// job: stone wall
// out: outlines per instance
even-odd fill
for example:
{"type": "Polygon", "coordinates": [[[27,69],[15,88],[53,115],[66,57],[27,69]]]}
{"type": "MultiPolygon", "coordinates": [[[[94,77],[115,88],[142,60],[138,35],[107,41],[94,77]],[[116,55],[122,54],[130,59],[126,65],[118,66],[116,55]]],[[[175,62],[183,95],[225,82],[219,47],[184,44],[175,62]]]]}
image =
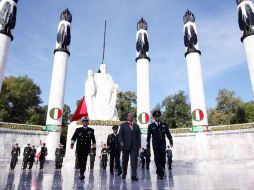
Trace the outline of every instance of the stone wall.
{"type": "Polygon", "coordinates": [[[224,131],[201,133],[197,133],[175,134],[173,135],[174,141],[174,145],[173,150],[174,160],[185,161],[194,161],[217,160],[249,160],[254,159],[254,148],[253,144],[254,140],[254,129],[243,129],[241,130],[224,131]]]}
{"type": "Polygon", "coordinates": [[[25,144],[29,143],[38,147],[39,145],[41,139],[41,142],[44,142],[48,133],[49,132],[44,131],[32,130],[16,129],[0,128],[0,153],[0,158],[10,158],[11,154],[12,145],[18,142],[21,149],[21,156],[23,152],[23,148],[27,145],[25,144]]]}

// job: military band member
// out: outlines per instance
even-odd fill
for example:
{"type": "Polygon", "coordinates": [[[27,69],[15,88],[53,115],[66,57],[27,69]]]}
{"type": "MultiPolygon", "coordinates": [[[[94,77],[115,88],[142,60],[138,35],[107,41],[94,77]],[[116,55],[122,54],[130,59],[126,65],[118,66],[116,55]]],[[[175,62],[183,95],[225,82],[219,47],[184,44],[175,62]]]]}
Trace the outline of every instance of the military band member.
{"type": "Polygon", "coordinates": [[[40,164],[40,169],[43,169],[44,167],[46,156],[48,155],[47,146],[46,148],[46,143],[43,143],[43,147],[42,145],[40,154],[39,158],[40,164]]]}
{"type": "Polygon", "coordinates": [[[27,168],[27,164],[28,164],[31,152],[32,148],[31,150],[30,144],[29,142],[25,148],[24,147],[23,158],[23,169],[26,169],[27,168]]]}
{"type": "Polygon", "coordinates": [[[89,155],[90,159],[90,169],[93,169],[94,168],[94,164],[96,156],[96,146],[94,145],[92,145],[90,151],[89,155]]]}
{"type": "Polygon", "coordinates": [[[102,166],[103,169],[106,169],[107,165],[108,157],[108,153],[109,153],[107,148],[105,143],[103,147],[103,149],[102,147],[100,158],[101,158],[102,166]]]}
{"type": "Polygon", "coordinates": [[[62,167],[62,165],[64,154],[63,144],[62,146],[59,142],[59,144],[55,151],[55,168],[57,169],[61,169],[62,167]]]}
{"type": "Polygon", "coordinates": [[[145,163],[145,157],[144,152],[144,148],[142,148],[142,149],[139,156],[141,160],[142,166],[141,168],[144,169],[145,163]]]}
{"type": "Polygon", "coordinates": [[[11,156],[10,169],[14,169],[16,165],[16,164],[18,161],[18,156],[20,156],[20,146],[19,148],[18,143],[16,143],[13,147],[11,152],[11,156]]]}
{"type": "Polygon", "coordinates": [[[122,170],[120,164],[120,157],[121,151],[120,146],[120,142],[118,138],[118,125],[115,125],[111,128],[113,129],[113,133],[109,135],[108,136],[107,140],[107,144],[110,156],[110,174],[113,175],[114,175],[114,169],[115,167],[118,171],[118,175],[119,177],[122,173],[122,170]]]}
{"type": "Polygon", "coordinates": [[[172,167],[172,160],[173,156],[172,151],[170,148],[170,146],[167,146],[166,153],[167,158],[168,162],[168,169],[170,169],[171,171],[172,167]]]}
{"type": "Polygon", "coordinates": [[[154,122],[148,126],[147,143],[147,148],[150,149],[150,140],[152,135],[152,141],[154,153],[155,163],[157,168],[156,172],[158,176],[159,179],[164,179],[164,173],[163,169],[165,168],[165,164],[166,160],[165,161],[166,156],[165,153],[166,145],[166,141],[165,136],[167,136],[167,137],[170,142],[171,147],[173,147],[173,142],[172,137],[170,133],[168,125],[165,123],[160,121],[161,117],[161,112],[158,110],[157,110],[153,112],[153,115],[155,122],[154,122]]]}
{"type": "Polygon", "coordinates": [[[31,153],[29,159],[29,169],[32,169],[34,161],[35,161],[36,151],[35,145],[32,145],[31,153]]]}
{"type": "Polygon", "coordinates": [[[77,128],[74,133],[71,139],[71,149],[73,149],[75,141],[77,141],[76,146],[77,159],[78,159],[80,170],[80,175],[79,179],[82,180],[85,178],[84,173],[86,169],[87,158],[91,148],[91,140],[93,144],[96,145],[96,142],[94,134],[94,129],[88,127],[89,119],[88,117],[81,117],[82,127],[77,128]]]}
{"type": "Polygon", "coordinates": [[[126,179],[128,164],[129,158],[130,156],[131,164],[131,176],[132,181],[138,181],[137,174],[137,167],[138,157],[139,151],[141,147],[141,132],[139,126],[133,122],[134,118],[133,113],[129,112],[131,113],[128,113],[128,122],[121,124],[119,132],[119,139],[121,147],[122,153],[122,164],[123,172],[122,179],[126,179]]]}
{"type": "Polygon", "coordinates": [[[144,152],[144,154],[146,162],[146,169],[149,169],[150,164],[151,160],[150,158],[151,158],[150,150],[149,149],[145,149],[144,152]]]}

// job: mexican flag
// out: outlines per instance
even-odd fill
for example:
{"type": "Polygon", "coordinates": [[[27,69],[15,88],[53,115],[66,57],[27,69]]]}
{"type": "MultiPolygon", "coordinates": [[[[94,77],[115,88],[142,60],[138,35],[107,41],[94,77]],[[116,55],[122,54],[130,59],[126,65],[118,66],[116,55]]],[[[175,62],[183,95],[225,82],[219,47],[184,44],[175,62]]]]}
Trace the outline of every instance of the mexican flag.
{"type": "Polygon", "coordinates": [[[197,109],[193,111],[192,114],[192,119],[195,121],[202,121],[204,118],[204,114],[202,110],[198,109],[197,109]]]}
{"type": "Polygon", "coordinates": [[[57,120],[62,116],[62,112],[61,109],[57,108],[52,108],[54,109],[51,109],[49,114],[50,116],[53,120],[57,120]]]}
{"type": "Polygon", "coordinates": [[[141,113],[138,117],[139,122],[142,124],[147,124],[149,121],[149,115],[147,113],[143,112],[144,113],[141,113]]]}

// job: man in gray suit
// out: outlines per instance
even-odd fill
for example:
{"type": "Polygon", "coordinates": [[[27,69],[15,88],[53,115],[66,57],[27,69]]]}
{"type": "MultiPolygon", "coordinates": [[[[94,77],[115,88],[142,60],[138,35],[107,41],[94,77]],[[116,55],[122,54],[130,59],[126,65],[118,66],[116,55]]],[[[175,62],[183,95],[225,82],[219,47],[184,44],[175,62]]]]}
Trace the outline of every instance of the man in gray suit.
{"type": "Polygon", "coordinates": [[[123,179],[127,178],[126,177],[129,158],[130,155],[132,173],[131,174],[132,178],[130,178],[134,181],[138,181],[137,174],[137,165],[139,149],[141,148],[141,134],[139,126],[133,122],[134,116],[133,118],[133,113],[129,113],[128,116],[128,122],[121,124],[118,136],[122,150],[122,166],[123,172],[122,179],[123,179]]]}

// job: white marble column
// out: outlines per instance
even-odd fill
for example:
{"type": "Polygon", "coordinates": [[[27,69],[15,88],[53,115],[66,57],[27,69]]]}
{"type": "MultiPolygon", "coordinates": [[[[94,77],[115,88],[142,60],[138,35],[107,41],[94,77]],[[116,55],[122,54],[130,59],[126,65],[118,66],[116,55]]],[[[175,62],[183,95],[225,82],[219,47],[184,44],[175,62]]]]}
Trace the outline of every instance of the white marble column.
{"type": "Polygon", "coordinates": [[[136,45],[136,51],[137,58],[136,56],[137,70],[137,119],[138,123],[141,128],[141,130],[146,129],[147,129],[148,125],[149,124],[151,119],[150,116],[150,73],[149,69],[150,59],[148,56],[149,46],[147,29],[147,25],[146,21],[142,18],[141,19],[137,24],[136,45]]]}
{"type": "Polygon", "coordinates": [[[70,54],[68,48],[71,39],[70,32],[70,24],[72,20],[72,16],[68,9],[61,13],[59,26],[58,27],[58,32],[57,37],[56,48],[54,52],[54,61],[53,65],[51,85],[49,99],[47,117],[46,123],[46,127],[49,132],[46,141],[46,145],[48,148],[48,155],[47,160],[54,160],[55,156],[54,154],[60,140],[61,129],[62,125],[62,118],[64,103],[65,86],[66,82],[66,76],[68,60],[70,54]]]}
{"type": "Polygon", "coordinates": [[[0,12],[1,10],[0,19],[0,66],[0,90],[1,92],[2,83],[4,79],[5,70],[6,68],[9,51],[10,46],[13,39],[11,32],[14,28],[16,23],[17,3],[17,0],[4,0],[0,1],[0,12]]]}
{"type": "Polygon", "coordinates": [[[237,5],[238,17],[239,27],[242,32],[241,42],[242,41],[243,42],[246,55],[249,73],[252,87],[252,91],[254,95],[254,8],[253,4],[251,0],[237,0],[237,5]]]}
{"type": "Polygon", "coordinates": [[[204,89],[201,66],[200,57],[201,53],[199,49],[197,36],[197,32],[195,23],[195,19],[194,14],[190,11],[188,9],[184,16],[184,36],[185,50],[185,54],[187,66],[188,75],[189,89],[190,101],[191,105],[192,121],[193,126],[208,126],[207,112],[206,107],[204,89]]]}

